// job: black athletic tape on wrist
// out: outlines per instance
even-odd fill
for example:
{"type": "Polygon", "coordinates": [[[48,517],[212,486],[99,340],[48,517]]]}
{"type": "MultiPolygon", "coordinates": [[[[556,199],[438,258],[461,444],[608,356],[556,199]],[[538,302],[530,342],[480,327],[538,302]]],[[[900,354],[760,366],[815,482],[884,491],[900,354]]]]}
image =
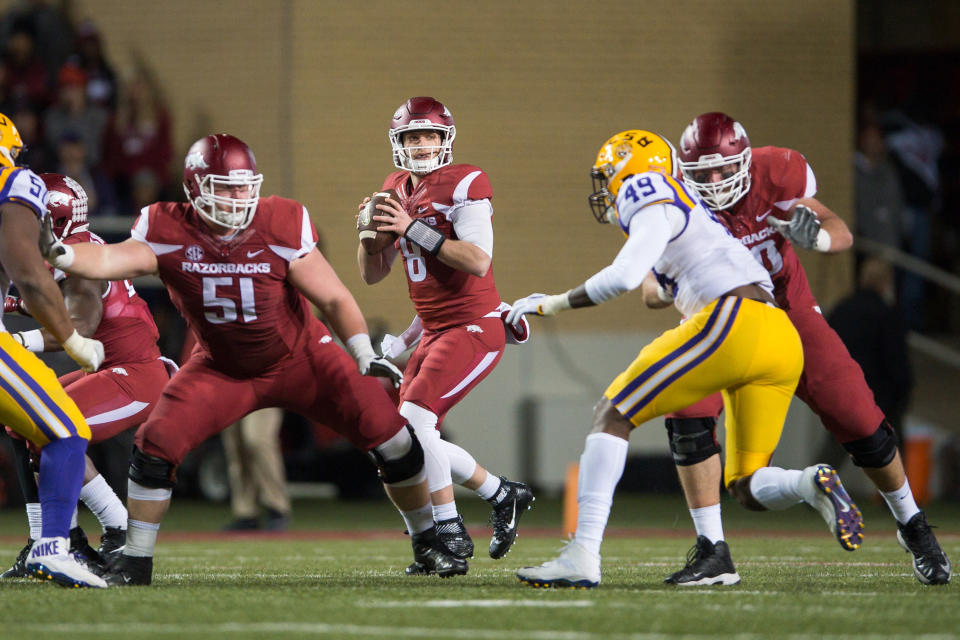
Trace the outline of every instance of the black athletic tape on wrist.
{"type": "Polygon", "coordinates": [[[440,249],[446,238],[443,234],[431,227],[420,219],[413,221],[408,227],[403,236],[432,255],[436,256],[440,249]]]}

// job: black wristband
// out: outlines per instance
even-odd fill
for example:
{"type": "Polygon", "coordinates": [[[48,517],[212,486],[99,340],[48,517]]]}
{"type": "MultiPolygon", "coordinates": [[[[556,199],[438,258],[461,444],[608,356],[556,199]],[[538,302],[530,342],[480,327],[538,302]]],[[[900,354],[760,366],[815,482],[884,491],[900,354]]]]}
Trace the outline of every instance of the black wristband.
{"type": "Polygon", "coordinates": [[[440,249],[446,238],[442,233],[431,227],[420,219],[416,219],[409,225],[404,233],[404,237],[428,252],[432,255],[436,256],[440,249]]]}

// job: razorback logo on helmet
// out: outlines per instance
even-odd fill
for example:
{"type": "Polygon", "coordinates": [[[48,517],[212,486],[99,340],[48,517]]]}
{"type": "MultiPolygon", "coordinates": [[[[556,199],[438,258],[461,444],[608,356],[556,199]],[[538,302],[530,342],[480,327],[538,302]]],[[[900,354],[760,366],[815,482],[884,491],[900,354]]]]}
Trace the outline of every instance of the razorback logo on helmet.
{"type": "Polygon", "coordinates": [[[87,230],[88,212],[88,198],[82,186],[76,181],[68,176],[52,173],[44,173],[39,176],[47,187],[47,209],[51,217],[52,228],[57,238],[62,238],[73,233],[78,233],[87,230]]]}
{"type": "Polygon", "coordinates": [[[194,151],[187,154],[185,158],[185,169],[204,169],[209,168],[209,165],[204,161],[203,154],[199,151],[194,151]]]}

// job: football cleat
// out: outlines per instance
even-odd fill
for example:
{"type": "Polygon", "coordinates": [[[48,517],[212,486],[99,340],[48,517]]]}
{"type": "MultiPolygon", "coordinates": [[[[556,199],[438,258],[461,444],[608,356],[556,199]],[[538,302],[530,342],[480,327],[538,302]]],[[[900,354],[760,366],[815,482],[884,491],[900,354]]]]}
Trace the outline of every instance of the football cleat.
{"type": "Polygon", "coordinates": [[[27,568],[25,563],[26,559],[35,540],[29,538],[27,543],[20,551],[12,567],[0,574],[0,579],[19,578],[24,578],[31,577],[31,573],[27,568]]]}
{"type": "Polygon", "coordinates": [[[69,533],[69,542],[70,540],[69,552],[80,563],[95,573],[100,573],[103,563],[99,553],[89,545],[88,539],[84,531],[79,527],[73,527],[69,533]]]}
{"type": "Polygon", "coordinates": [[[462,517],[458,515],[456,518],[438,521],[436,524],[436,533],[442,543],[449,551],[454,556],[461,559],[468,559],[473,557],[474,551],[474,544],[463,523],[462,517]]]}
{"type": "Polygon", "coordinates": [[[468,570],[468,564],[465,559],[454,556],[437,534],[436,526],[427,530],[411,537],[414,554],[414,562],[406,568],[406,575],[437,575],[444,578],[456,575],[465,575],[468,570]]]}
{"type": "Polygon", "coordinates": [[[808,467],[803,470],[800,485],[800,492],[805,502],[816,509],[821,515],[843,549],[849,551],[854,551],[860,548],[863,540],[863,521],[861,513],[844,488],[836,471],[831,465],[819,464],[808,467]]]}
{"type": "Polygon", "coordinates": [[[62,586],[76,588],[107,588],[107,583],[101,578],[92,572],[67,551],[69,547],[66,538],[41,538],[32,546],[24,565],[32,576],[45,580],[51,580],[62,586]]]}
{"type": "Polygon", "coordinates": [[[898,522],[897,538],[902,548],[913,555],[913,564],[915,576],[923,585],[944,585],[949,583],[951,578],[951,564],[932,531],[932,527],[928,523],[924,511],[916,513],[905,525],[898,522]]]}
{"type": "Polygon", "coordinates": [[[520,517],[526,510],[530,509],[535,498],[529,486],[519,482],[512,482],[501,476],[501,487],[496,496],[491,500],[494,504],[490,519],[494,529],[489,548],[489,554],[491,558],[496,559],[502,558],[511,548],[517,536],[517,528],[520,517]]]}
{"type": "Polygon", "coordinates": [[[144,557],[120,554],[102,576],[108,585],[117,586],[143,586],[150,585],[152,580],[152,557],[148,556],[144,557]]]}
{"type": "Polygon", "coordinates": [[[100,556],[102,566],[109,566],[122,552],[125,547],[126,534],[126,530],[119,527],[105,527],[100,540],[100,545],[97,551],[100,556]]]}
{"type": "Polygon", "coordinates": [[[592,553],[575,541],[570,541],[562,550],[558,557],[536,567],[525,567],[519,570],[516,574],[520,581],[532,587],[584,589],[597,587],[601,580],[600,557],[592,553]]]}
{"type": "Polygon", "coordinates": [[[733,564],[728,545],[723,541],[712,543],[707,537],[700,535],[688,553],[685,567],[667,577],[664,582],[668,584],[674,584],[678,586],[735,585],[741,581],[733,564]]]}

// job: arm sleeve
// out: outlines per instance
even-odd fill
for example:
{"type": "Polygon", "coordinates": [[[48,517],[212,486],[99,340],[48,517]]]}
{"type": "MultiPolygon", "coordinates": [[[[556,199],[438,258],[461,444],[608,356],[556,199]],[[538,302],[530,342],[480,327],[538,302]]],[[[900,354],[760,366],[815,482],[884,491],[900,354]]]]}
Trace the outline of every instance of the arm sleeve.
{"type": "Polygon", "coordinates": [[[458,238],[475,245],[492,258],[493,249],[492,208],[490,201],[485,199],[476,201],[470,201],[456,208],[449,216],[458,238]]]}
{"type": "Polygon", "coordinates": [[[592,302],[599,304],[640,286],[645,276],[649,272],[663,252],[674,233],[674,227],[678,219],[682,224],[682,214],[679,218],[671,215],[668,206],[661,204],[647,206],[640,215],[635,215],[630,219],[629,234],[627,240],[611,264],[587,280],[585,284],[586,292],[592,302]]]}

